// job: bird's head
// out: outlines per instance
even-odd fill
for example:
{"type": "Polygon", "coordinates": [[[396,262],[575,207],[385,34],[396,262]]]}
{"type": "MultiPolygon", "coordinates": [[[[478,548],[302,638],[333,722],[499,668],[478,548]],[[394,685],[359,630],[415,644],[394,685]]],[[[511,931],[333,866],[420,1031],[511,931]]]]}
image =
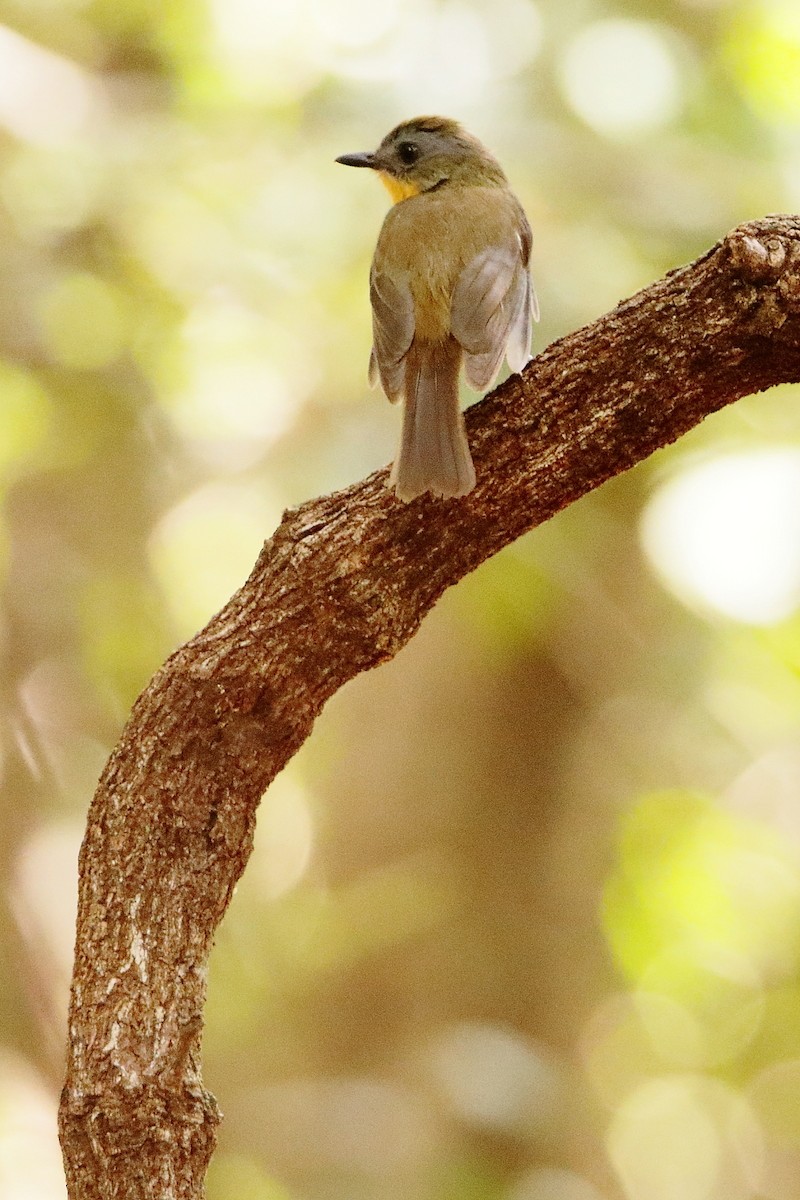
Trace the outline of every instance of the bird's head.
{"type": "Polygon", "coordinates": [[[416,195],[453,184],[461,186],[505,186],[507,181],[502,169],[488,150],[454,120],[441,117],[416,117],[400,124],[387,134],[376,151],[343,155],[335,160],[345,165],[370,168],[377,171],[395,203],[416,195]]]}

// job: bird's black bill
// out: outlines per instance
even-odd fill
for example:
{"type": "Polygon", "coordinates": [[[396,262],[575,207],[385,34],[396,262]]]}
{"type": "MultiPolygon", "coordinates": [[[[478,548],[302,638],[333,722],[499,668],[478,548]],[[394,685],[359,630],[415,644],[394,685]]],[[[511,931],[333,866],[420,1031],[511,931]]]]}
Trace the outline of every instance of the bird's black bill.
{"type": "Polygon", "coordinates": [[[375,157],[373,153],[369,152],[346,154],[336,158],[337,163],[354,167],[375,168],[375,157]]]}

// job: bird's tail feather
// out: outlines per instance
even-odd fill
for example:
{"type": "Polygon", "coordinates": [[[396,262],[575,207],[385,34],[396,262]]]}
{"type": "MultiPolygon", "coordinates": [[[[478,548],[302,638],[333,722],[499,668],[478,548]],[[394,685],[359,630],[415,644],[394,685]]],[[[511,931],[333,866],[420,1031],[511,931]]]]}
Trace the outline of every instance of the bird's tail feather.
{"type": "Polygon", "coordinates": [[[475,474],[459,403],[458,382],[462,353],[459,344],[451,337],[443,342],[414,342],[408,351],[405,367],[404,410],[401,446],[389,477],[389,486],[394,488],[399,499],[407,502],[427,491],[442,497],[460,497],[471,491],[475,484],[475,474]]]}

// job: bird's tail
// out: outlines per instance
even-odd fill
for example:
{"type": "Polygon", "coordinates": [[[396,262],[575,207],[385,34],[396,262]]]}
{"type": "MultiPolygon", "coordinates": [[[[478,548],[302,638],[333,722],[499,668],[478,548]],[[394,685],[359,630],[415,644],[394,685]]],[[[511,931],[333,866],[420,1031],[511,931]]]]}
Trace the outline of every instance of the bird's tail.
{"type": "Polygon", "coordinates": [[[394,488],[399,499],[407,502],[427,491],[442,497],[460,497],[471,491],[475,484],[475,474],[459,403],[458,382],[462,354],[461,347],[451,336],[445,342],[414,341],[407,354],[405,366],[404,410],[401,446],[389,477],[389,486],[394,488]]]}

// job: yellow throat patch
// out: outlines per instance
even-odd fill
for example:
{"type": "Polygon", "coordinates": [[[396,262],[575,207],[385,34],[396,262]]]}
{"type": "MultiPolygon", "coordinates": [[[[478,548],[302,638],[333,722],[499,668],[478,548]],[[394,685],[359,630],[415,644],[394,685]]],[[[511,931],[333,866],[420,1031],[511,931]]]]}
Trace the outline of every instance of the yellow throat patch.
{"type": "Polygon", "coordinates": [[[378,174],[382,182],[386,188],[394,204],[419,194],[419,189],[416,185],[406,181],[402,181],[383,171],[379,171],[378,174]]]}

